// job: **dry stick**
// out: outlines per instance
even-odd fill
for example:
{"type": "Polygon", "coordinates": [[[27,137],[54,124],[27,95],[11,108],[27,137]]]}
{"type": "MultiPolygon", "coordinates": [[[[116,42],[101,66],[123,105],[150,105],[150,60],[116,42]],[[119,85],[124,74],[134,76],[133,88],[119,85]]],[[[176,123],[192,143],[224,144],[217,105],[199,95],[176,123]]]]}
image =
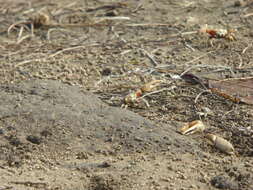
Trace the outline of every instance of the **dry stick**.
{"type": "Polygon", "coordinates": [[[196,66],[190,67],[190,68],[186,70],[186,72],[185,71],[179,76],[181,76],[189,71],[190,70],[194,68],[199,68],[197,67],[201,68],[205,68],[203,67],[210,68],[223,68],[229,70],[234,76],[234,72],[232,71],[231,67],[221,66],[214,66],[203,64],[204,65],[200,64],[198,65],[194,65],[196,66]]]}
{"type": "Polygon", "coordinates": [[[46,59],[51,58],[64,52],[67,51],[76,49],[89,47],[92,46],[96,46],[99,44],[95,43],[93,44],[92,44],[84,46],[77,46],[68,48],[58,51],[55,53],[48,56],[44,56],[46,57],[36,59],[28,60],[21,62],[15,65],[15,69],[17,67],[19,67],[32,62],[38,62],[48,60],[46,59]]]}
{"type": "MultiPolygon", "coordinates": [[[[48,24],[43,26],[48,27],[83,27],[99,27],[112,26],[112,24],[108,23],[105,24],[101,23],[100,22],[106,21],[119,20],[130,20],[130,17],[104,17],[102,21],[101,19],[99,22],[99,23],[88,24],[48,24]]],[[[141,23],[139,24],[118,24],[113,26],[118,27],[135,27],[144,26],[149,27],[166,26],[171,26],[171,24],[155,23],[141,23]]],[[[170,37],[174,37],[188,35],[193,34],[198,32],[196,31],[192,31],[194,32],[188,32],[177,34],[170,37]]]]}
{"type": "Polygon", "coordinates": [[[55,31],[60,31],[61,32],[65,31],[65,29],[53,28],[52,28],[48,30],[47,35],[47,40],[49,40],[50,42],[51,38],[51,33],[55,31]]]}
{"type": "Polygon", "coordinates": [[[245,48],[243,50],[241,54],[244,54],[248,49],[248,48],[252,47],[252,42],[251,44],[247,44],[249,45],[245,48]]]}
{"type": "Polygon", "coordinates": [[[19,44],[24,40],[28,38],[32,37],[32,33],[31,35],[29,34],[25,36],[24,36],[17,41],[17,44],[19,44]]]}
{"type": "Polygon", "coordinates": [[[13,181],[9,183],[24,185],[27,186],[41,186],[46,187],[47,185],[47,183],[39,182],[23,181],[25,182],[13,181]]]}
{"type": "Polygon", "coordinates": [[[143,6],[140,2],[134,10],[132,10],[132,14],[133,13],[139,12],[137,11],[140,10],[143,6]]]}
{"type": "Polygon", "coordinates": [[[10,186],[6,186],[8,187],[1,187],[0,190],[8,190],[14,188],[10,186]]]}
{"type": "Polygon", "coordinates": [[[194,102],[196,105],[199,98],[202,94],[207,93],[205,92],[211,93],[211,91],[209,90],[205,90],[201,92],[200,92],[196,97],[194,101],[194,102]]]}
{"type": "Polygon", "coordinates": [[[31,23],[31,36],[34,37],[34,25],[35,24],[31,23]]]}
{"type": "MultiPolygon", "coordinates": [[[[209,52],[208,52],[192,60],[185,63],[185,64],[189,64],[194,62],[200,59],[213,52],[215,51],[211,51],[209,52]]],[[[179,75],[182,76],[188,72],[192,69],[197,67],[200,65],[196,65],[194,66],[193,66],[187,69],[182,73],[179,75]]]]}
{"type": "Polygon", "coordinates": [[[126,7],[127,5],[123,3],[118,3],[114,5],[105,5],[93,8],[87,8],[86,11],[89,12],[95,11],[103,9],[113,9],[126,7]]]}
{"type": "Polygon", "coordinates": [[[114,21],[121,20],[129,20],[132,18],[128,17],[122,16],[119,16],[115,17],[100,17],[102,18],[95,23],[91,23],[75,24],[58,24],[60,23],[52,24],[47,24],[43,26],[50,27],[97,27],[112,26],[112,24],[108,23],[102,23],[100,22],[108,21],[112,21],[116,20],[114,21]]]}
{"type": "Polygon", "coordinates": [[[19,41],[23,33],[24,29],[23,25],[20,29],[18,36],[17,41],[19,41]]]}
{"type": "Polygon", "coordinates": [[[247,18],[248,17],[253,16],[253,13],[250,13],[245,15],[244,14],[243,18],[247,18]]]}
{"type": "Polygon", "coordinates": [[[102,21],[111,20],[130,20],[131,18],[130,17],[122,16],[115,16],[113,17],[101,17],[100,22],[102,21]]]}
{"type": "Polygon", "coordinates": [[[154,66],[155,66],[159,65],[151,54],[150,54],[144,49],[139,49],[145,53],[143,54],[147,54],[145,55],[150,59],[154,66]]]}
{"type": "MultiPolygon", "coordinates": [[[[42,26],[47,27],[77,27],[98,27],[111,26],[111,24],[104,24],[98,23],[95,23],[91,24],[47,24],[42,26]]],[[[31,32],[33,36],[34,34],[34,24],[32,22],[28,21],[20,21],[22,22],[13,23],[12,26],[11,24],[7,30],[7,34],[10,35],[11,30],[16,26],[20,24],[23,24],[23,28],[24,27],[28,29],[30,28],[25,25],[30,24],[31,24],[31,32]]],[[[104,20],[100,21],[100,22],[108,20],[108,21],[111,20],[128,20],[131,18],[127,17],[117,17],[115,18],[104,18],[104,20]]]]}
{"type": "Polygon", "coordinates": [[[180,37],[181,36],[182,37],[183,36],[195,34],[199,33],[199,31],[188,31],[190,32],[185,32],[174,34],[170,36],[167,37],[180,37]]]}
{"type": "Polygon", "coordinates": [[[172,86],[169,88],[165,88],[155,91],[145,94],[139,98],[137,99],[142,99],[147,96],[159,93],[164,91],[171,90],[175,89],[176,87],[177,86],[172,86]]]}
{"type": "Polygon", "coordinates": [[[13,28],[18,25],[21,24],[28,24],[28,22],[26,21],[22,21],[14,23],[12,25],[11,24],[7,30],[7,33],[9,36],[12,29],[13,28]]]}
{"type": "Polygon", "coordinates": [[[185,46],[191,50],[191,51],[195,51],[195,49],[187,43],[185,43],[185,46]]]}
{"type": "Polygon", "coordinates": [[[116,32],[115,33],[114,26],[111,26],[110,29],[112,33],[116,36],[116,38],[120,39],[123,43],[127,43],[127,41],[123,38],[121,38],[119,34],[116,32]]]}
{"type": "Polygon", "coordinates": [[[156,27],[159,26],[171,26],[171,24],[157,23],[138,23],[136,24],[130,24],[120,25],[123,26],[133,27],[146,26],[156,27]]]}
{"type": "Polygon", "coordinates": [[[64,52],[72,50],[81,48],[85,48],[87,46],[77,46],[75,47],[65,48],[65,49],[57,51],[56,53],[50,55],[49,58],[53,57],[64,52]]]}
{"type": "Polygon", "coordinates": [[[241,68],[243,64],[243,60],[241,55],[239,53],[235,53],[238,55],[240,62],[238,68],[240,69],[241,68]]]}

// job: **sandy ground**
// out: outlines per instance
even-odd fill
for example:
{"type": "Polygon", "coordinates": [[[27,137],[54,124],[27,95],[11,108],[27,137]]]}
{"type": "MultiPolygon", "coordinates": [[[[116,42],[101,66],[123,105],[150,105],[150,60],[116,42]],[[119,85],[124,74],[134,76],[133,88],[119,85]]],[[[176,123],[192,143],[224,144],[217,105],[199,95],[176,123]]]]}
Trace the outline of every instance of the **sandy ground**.
{"type": "Polygon", "coordinates": [[[206,93],[203,86],[190,84],[177,77],[187,71],[205,79],[218,79],[248,77],[253,77],[252,20],[253,5],[251,1],[236,2],[220,0],[190,1],[163,0],[155,1],[136,1],[132,0],[120,1],[104,0],[68,1],[64,0],[50,1],[22,1],[1,1],[0,15],[0,104],[0,190],[11,189],[57,189],[61,190],[76,189],[104,190],[151,189],[185,190],[190,189],[220,189],[249,190],[253,189],[253,113],[251,105],[236,103],[211,93],[206,93]],[[208,143],[203,134],[184,136],[177,132],[180,127],[193,120],[202,120],[207,127],[206,131],[214,133],[230,141],[235,149],[236,155],[226,155],[208,143]],[[122,107],[124,97],[153,79],[162,81],[153,94],[146,94],[145,100],[122,107]],[[207,34],[195,33],[206,24],[210,28],[233,29],[236,40],[231,41],[223,38],[210,40],[207,34]],[[30,26],[31,21],[35,24],[34,29],[30,26]],[[40,12],[43,16],[37,17],[40,12]]]}

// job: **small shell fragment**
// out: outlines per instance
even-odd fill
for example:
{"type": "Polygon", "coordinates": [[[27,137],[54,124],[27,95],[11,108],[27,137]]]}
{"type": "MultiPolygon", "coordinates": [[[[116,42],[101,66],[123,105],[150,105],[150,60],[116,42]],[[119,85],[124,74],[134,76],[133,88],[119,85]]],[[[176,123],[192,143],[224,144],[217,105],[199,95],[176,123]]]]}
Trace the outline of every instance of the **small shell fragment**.
{"type": "Polygon", "coordinates": [[[206,127],[203,123],[203,122],[199,120],[195,120],[195,121],[190,122],[185,125],[181,128],[180,127],[179,132],[183,135],[187,135],[192,134],[198,132],[202,132],[204,131],[206,127]]]}
{"type": "Polygon", "coordinates": [[[235,152],[233,145],[229,142],[223,138],[210,133],[206,135],[206,138],[211,141],[214,146],[221,151],[230,155],[234,154],[234,150],[235,152]]]}

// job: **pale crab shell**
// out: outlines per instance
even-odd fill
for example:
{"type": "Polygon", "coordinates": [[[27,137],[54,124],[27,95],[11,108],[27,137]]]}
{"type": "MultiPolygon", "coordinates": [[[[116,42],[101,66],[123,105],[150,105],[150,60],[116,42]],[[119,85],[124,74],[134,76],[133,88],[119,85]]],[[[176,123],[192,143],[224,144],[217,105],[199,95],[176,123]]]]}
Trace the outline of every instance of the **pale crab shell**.
{"type": "Polygon", "coordinates": [[[234,154],[234,150],[235,152],[233,145],[229,142],[223,138],[215,135],[213,134],[208,134],[207,133],[206,138],[212,142],[215,147],[221,151],[230,155],[234,154]]]}
{"type": "Polygon", "coordinates": [[[203,123],[203,122],[199,120],[195,120],[195,121],[190,122],[185,125],[181,128],[179,130],[180,133],[184,135],[187,135],[192,134],[198,132],[203,132],[206,128],[206,127],[203,123]]]}

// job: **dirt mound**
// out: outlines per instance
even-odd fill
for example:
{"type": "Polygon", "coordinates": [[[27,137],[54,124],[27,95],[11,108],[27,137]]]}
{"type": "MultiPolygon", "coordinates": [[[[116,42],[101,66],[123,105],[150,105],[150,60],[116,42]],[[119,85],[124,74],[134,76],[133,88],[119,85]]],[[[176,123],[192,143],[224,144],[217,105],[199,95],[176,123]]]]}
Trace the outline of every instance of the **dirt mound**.
{"type": "MultiPolygon", "coordinates": [[[[157,153],[168,152],[172,155],[189,154],[202,154],[196,142],[185,138],[175,132],[176,128],[169,125],[160,124],[156,124],[130,111],[106,105],[96,96],[77,87],[67,85],[60,82],[47,80],[36,80],[10,85],[2,85],[0,95],[0,112],[1,122],[0,155],[1,162],[7,167],[22,168],[26,167],[34,169],[30,164],[34,164],[41,168],[42,164],[37,163],[38,159],[43,162],[46,167],[55,162],[63,168],[67,170],[78,170],[87,173],[98,168],[106,168],[111,166],[110,163],[102,162],[74,163],[72,159],[69,163],[61,161],[74,155],[76,159],[81,160],[91,157],[122,156],[127,156],[139,153],[157,153]]],[[[91,188],[99,189],[101,185],[105,183],[103,177],[95,175],[90,180],[91,188]]],[[[27,183],[28,185],[32,186],[31,182],[27,183]]]]}
{"type": "Polygon", "coordinates": [[[70,146],[78,148],[77,143],[80,149],[92,152],[106,152],[112,154],[119,152],[121,153],[140,152],[145,150],[156,151],[167,150],[168,146],[176,147],[170,151],[182,152],[195,150],[198,148],[193,146],[194,143],[188,141],[175,132],[175,128],[168,126],[157,125],[132,112],[114,107],[109,107],[100,100],[93,94],[87,92],[83,92],[80,88],[67,85],[54,81],[47,81],[37,80],[26,82],[16,85],[1,86],[0,98],[1,104],[0,113],[3,128],[1,129],[6,141],[15,146],[22,144],[31,144],[47,146],[50,148],[66,148],[62,145],[70,146]]]}

